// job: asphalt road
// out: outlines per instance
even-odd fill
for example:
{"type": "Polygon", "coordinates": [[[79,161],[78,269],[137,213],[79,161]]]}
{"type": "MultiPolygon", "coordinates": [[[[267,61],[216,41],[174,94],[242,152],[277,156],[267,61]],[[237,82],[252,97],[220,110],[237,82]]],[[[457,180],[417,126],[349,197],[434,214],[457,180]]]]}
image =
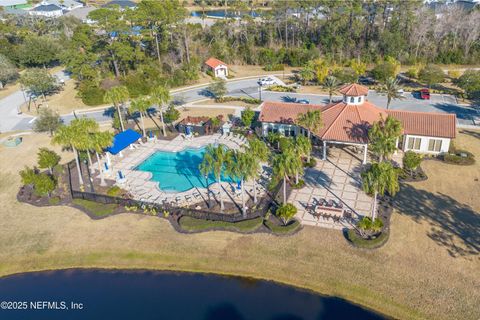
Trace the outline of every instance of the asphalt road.
{"type": "MultiPolygon", "coordinates": [[[[448,95],[432,95],[430,100],[421,100],[409,93],[405,93],[405,99],[393,100],[389,108],[394,109],[427,112],[456,113],[459,124],[473,125],[472,117],[479,115],[477,111],[472,108],[457,104],[455,97],[448,95]]],[[[8,131],[27,130],[31,129],[34,121],[34,117],[23,115],[17,115],[17,107],[24,101],[22,93],[18,91],[0,101],[0,131],[4,132],[8,131]]],[[[262,91],[262,100],[293,102],[298,99],[306,99],[315,104],[322,104],[328,102],[328,96],[322,95],[289,93],[285,93],[262,91]]],[[[257,79],[245,79],[247,80],[229,81],[227,84],[228,95],[259,98],[259,88],[257,83],[257,79]]],[[[178,91],[172,94],[173,100],[177,105],[194,102],[198,100],[207,99],[211,97],[206,85],[180,91],[178,91]]],[[[112,109],[106,109],[97,111],[77,113],[77,116],[84,115],[94,119],[99,122],[110,121],[112,116],[112,109]]],[[[386,97],[374,91],[370,91],[368,97],[369,101],[380,107],[386,107],[386,97]]],[[[74,114],[62,115],[63,122],[68,124],[71,120],[75,118],[74,114]]],[[[68,76],[62,73],[57,75],[68,81],[68,76]]],[[[340,97],[334,97],[334,99],[340,99],[340,97]]]]}

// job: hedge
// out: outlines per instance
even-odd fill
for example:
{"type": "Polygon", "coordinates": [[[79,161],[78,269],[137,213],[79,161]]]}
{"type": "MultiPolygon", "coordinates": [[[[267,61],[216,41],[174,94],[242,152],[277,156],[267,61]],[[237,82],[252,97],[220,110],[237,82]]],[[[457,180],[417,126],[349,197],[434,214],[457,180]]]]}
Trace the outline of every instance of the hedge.
{"type": "Polygon", "coordinates": [[[265,220],[267,221],[264,221],[265,226],[269,229],[275,234],[283,235],[292,233],[297,230],[300,226],[300,223],[296,220],[291,220],[287,225],[283,225],[283,224],[279,225],[274,223],[269,220],[265,220]]]}
{"type": "Polygon", "coordinates": [[[363,238],[359,235],[355,229],[349,229],[347,232],[346,237],[349,242],[354,246],[360,248],[371,249],[375,249],[380,247],[384,245],[388,240],[389,236],[388,232],[384,231],[377,237],[373,239],[367,239],[363,238]]]}
{"type": "Polygon", "coordinates": [[[445,154],[443,156],[443,160],[447,163],[451,164],[464,165],[472,165],[476,162],[475,161],[474,155],[470,152],[463,150],[455,150],[455,153],[451,153],[445,154]],[[466,155],[467,156],[462,156],[462,154],[466,155]]]}
{"type": "Polygon", "coordinates": [[[220,103],[224,102],[235,101],[239,101],[244,102],[250,104],[260,104],[261,102],[261,100],[252,98],[243,97],[223,96],[225,97],[216,98],[215,101],[220,103]]]}

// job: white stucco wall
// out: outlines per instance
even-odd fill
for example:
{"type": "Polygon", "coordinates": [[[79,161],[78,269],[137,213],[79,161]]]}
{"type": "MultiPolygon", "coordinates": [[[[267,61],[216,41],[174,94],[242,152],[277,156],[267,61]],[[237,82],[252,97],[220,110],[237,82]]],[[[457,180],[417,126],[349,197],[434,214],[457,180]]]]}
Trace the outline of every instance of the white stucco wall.
{"type": "Polygon", "coordinates": [[[214,69],[214,73],[216,77],[221,76],[228,76],[228,66],[224,65],[219,65],[214,69]],[[225,73],[222,72],[222,69],[226,70],[225,71],[225,73]]]}
{"type": "Polygon", "coordinates": [[[422,153],[435,154],[448,152],[450,144],[451,139],[449,138],[442,138],[425,136],[411,135],[405,135],[404,137],[402,150],[405,151],[411,150],[422,153]],[[428,150],[429,142],[430,139],[440,140],[442,141],[441,148],[439,152],[434,151],[430,151],[428,150]],[[420,138],[421,140],[419,149],[409,149],[408,146],[408,142],[410,137],[416,138],[420,138]]]}
{"type": "Polygon", "coordinates": [[[296,135],[300,134],[301,128],[293,124],[280,124],[263,122],[262,125],[262,132],[263,136],[267,136],[268,134],[268,129],[271,128],[272,130],[277,129],[279,133],[284,134],[285,134],[285,131],[290,130],[291,130],[295,131],[295,135],[296,135]]]}

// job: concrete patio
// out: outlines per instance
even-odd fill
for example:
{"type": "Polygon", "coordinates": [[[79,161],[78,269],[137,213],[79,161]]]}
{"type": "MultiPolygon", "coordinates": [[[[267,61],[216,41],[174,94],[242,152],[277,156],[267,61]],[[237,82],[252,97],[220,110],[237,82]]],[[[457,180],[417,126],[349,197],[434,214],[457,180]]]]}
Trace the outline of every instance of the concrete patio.
{"type": "Polygon", "coordinates": [[[320,157],[316,157],[317,163],[316,167],[305,169],[305,187],[297,190],[292,190],[287,202],[293,203],[298,209],[296,217],[302,224],[307,225],[318,226],[330,228],[341,229],[346,226],[346,223],[336,223],[322,219],[318,219],[306,210],[306,206],[313,203],[321,199],[332,200],[342,203],[344,208],[353,211],[354,219],[360,216],[371,215],[373,204],[373,199],[362,191],[360,174],[362,167],[362,151],[358,149],[358,154],[353,147],[344,147],[340,148],[330,147],[327,161],[322,161],[320,157]]]}

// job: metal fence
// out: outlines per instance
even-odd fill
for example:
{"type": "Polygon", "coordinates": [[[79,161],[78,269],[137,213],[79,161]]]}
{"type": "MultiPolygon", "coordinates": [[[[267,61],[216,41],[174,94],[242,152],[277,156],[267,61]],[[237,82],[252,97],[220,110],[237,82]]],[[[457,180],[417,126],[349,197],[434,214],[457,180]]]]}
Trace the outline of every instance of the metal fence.
{"type": "Polygon", "coordinates": [[[254,211],[249,213],[245,216],[241,213],[230,214],[226,213],[208,211],[208,210],[179,207],[169,203],[162,204],[145,201],[141,201],[133,199],[117,197],[108,195],[77,190],[73,189],[71,171],[76,165],[74,160],[67,164],[69,185],[72,199],[81,199],[106,204],[115,204],[126,207],[133,207],[154,209],[160,215],[167,211],[170,215],[183,216],[188,216],[199,219],[220,221],[229,222],[235,222],[255,218],[260,216],[264,216],[271,207],[277,205],[276,197],[282,184],[280,182],[271,193],[267,193],[267,196],[260,199],[254,211]]]}

